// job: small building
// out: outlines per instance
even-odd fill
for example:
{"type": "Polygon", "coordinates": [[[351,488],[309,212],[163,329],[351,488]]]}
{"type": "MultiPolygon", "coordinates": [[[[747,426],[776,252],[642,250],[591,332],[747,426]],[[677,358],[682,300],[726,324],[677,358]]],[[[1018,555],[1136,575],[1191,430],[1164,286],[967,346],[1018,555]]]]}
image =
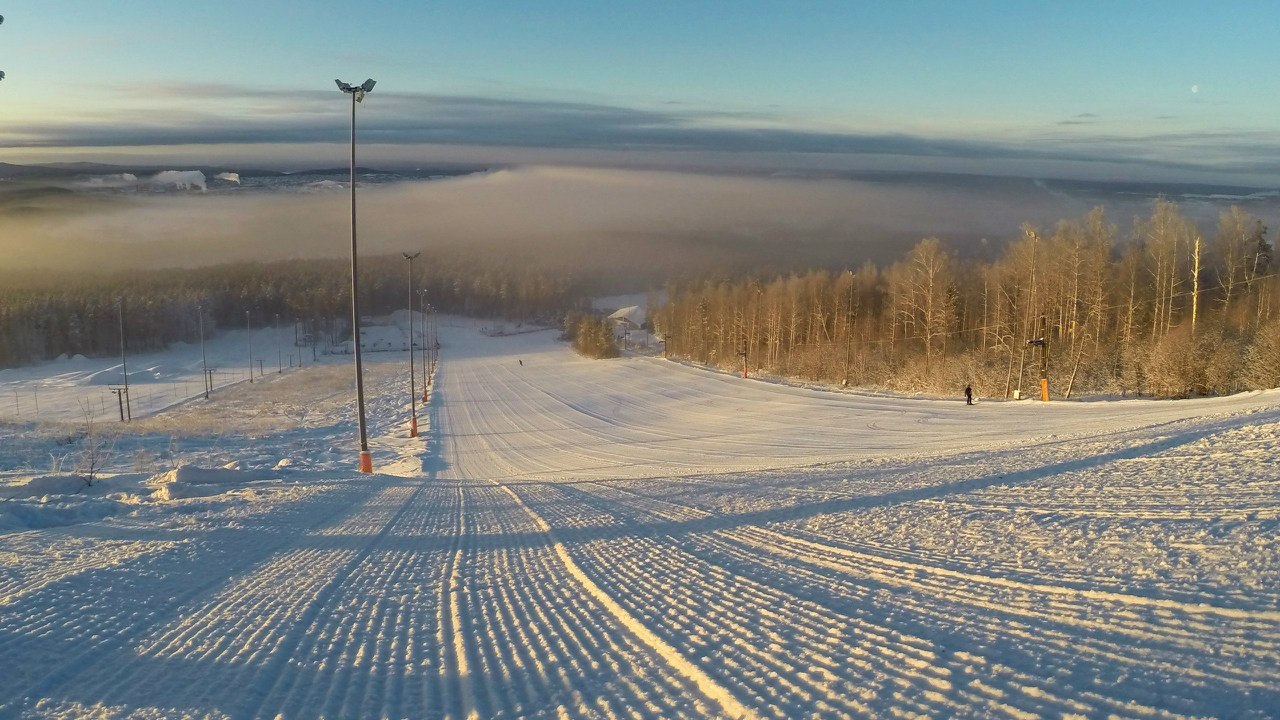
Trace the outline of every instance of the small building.
{"type": "Polygon", "coordinates": [[[641,329],[644,325],[646,320],[646,315],[644,307],[636,305],[618,309],[607,317],[617,328],[632,331],[641,329]]]}

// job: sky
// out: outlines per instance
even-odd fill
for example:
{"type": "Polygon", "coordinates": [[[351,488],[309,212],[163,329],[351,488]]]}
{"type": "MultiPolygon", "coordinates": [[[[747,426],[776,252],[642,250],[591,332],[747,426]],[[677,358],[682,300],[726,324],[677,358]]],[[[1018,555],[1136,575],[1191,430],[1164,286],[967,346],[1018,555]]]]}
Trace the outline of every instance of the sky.
{"type": "Polygon", "coordinates": [[[1214,180],[1280,184],[1280,77],[1271,68],[1267,29],[1280,26],[1280,2],[1117,2],[658,2],[350,2],[265,0],[204,3],[146,0],[12,0],[1,7],[0,162],[71,160],[238,163],[289,169],[341,163],[345,158],[350,106],[332,80],[379,82],[359,111],[360,141],[369,162],[572,162],[669,166],[911,169],[1125,179],[1214,180]]]}

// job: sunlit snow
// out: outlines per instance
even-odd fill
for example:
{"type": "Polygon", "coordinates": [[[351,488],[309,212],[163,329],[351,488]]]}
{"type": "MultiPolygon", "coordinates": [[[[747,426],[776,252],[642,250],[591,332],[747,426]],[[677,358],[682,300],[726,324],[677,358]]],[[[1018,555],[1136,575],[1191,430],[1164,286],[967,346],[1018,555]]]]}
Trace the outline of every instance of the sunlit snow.
{"type": "Polygon", "coordinates": [[[127,433],[115,437],[115,409],[97,403],[93,437],[112,437],[112,465],[93,487],[66,473],[86,447],[82,409],[119,361],[71,359],[0,373],[0,406],[18,399],[0,438],[0,717],[858,717],[869,716],[1268,717],[1280,706],[1280,471],[1280,392],[1190,401],[1009,402],[896,396],[791,387],[638,355],[600,362],[577,357],[549,331],[492,336],[479,332],[493,323],[442,320],[442,362],[421,415],[422,437],[410,440],[408,354],[398,349],[365,355],[375,476],[357,474],[351,359],[339,356],[278,372],[272,329],[221,333],[206,349],[219,367],[246,365],[249,342],[269,360],[253,385],[229,375],[207,402],[199,392],[200,350],[189,346],[129,360],[173,397],[141,405],[127,433]],[[40,422],[30,397],[41,391],[40,422]]]}

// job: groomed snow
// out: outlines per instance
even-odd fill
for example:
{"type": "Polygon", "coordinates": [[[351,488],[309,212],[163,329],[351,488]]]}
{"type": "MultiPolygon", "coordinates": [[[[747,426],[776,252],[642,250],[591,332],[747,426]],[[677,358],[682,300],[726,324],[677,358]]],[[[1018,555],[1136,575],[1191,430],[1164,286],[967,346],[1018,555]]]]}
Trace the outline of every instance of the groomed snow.
{"type": "MultiPolygon", "coordinates": [[[[405,352],[366,355],[374,477],[356,474],[349,365],[320,364],[172,407],[114,437],[113,465],[92,488],[48,472],[49,457],[72,457],[84,441],[71,424],[0,424],[0,538],[0,717],[863,717],[867,716],[1272,717],[1280,701],[1280,490],[1280,392],[1181,402],[1010,403],[908,398],[787,387],[638,356],[599,362],[578,358],[548,332],[489,337],[473,322],[441,326],[442,363],[416,439],[406,438],[409,392],[405,352]]],[[[89,387],[93,372],[61,376],[66,387],[89,387]]],[[[21,392],[40,377],[8,377],[21,392]]]]}

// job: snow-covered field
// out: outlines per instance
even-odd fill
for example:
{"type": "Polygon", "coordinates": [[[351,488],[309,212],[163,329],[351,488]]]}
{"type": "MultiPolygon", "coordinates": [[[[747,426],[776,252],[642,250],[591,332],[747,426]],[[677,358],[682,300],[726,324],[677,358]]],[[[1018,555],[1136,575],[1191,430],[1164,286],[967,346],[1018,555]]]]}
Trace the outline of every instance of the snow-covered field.
{"type": "MultiPolygon", "coordinates": [[[[417,440],[406,437],[409,393],[405,353],[367,355],[374,476],[357,475],[349,364],[310,365],[178,404],[114,434],[118,426],[20,422],[0,427],[0,717],[772,717],[1275,717],[1280,707],[1280,392],[1181,402],[979,403],[816,391],[733,377],[651,358],[577,359],[548,332],[489,338],[462,321],[441,328],[442,362],[417,440]],[[111,465],[93,488],[50,471],[77,461],[89,441],[105,442],[111,465]]],[[[22,392],[37,376],[9,380],[22,392]]]]}

